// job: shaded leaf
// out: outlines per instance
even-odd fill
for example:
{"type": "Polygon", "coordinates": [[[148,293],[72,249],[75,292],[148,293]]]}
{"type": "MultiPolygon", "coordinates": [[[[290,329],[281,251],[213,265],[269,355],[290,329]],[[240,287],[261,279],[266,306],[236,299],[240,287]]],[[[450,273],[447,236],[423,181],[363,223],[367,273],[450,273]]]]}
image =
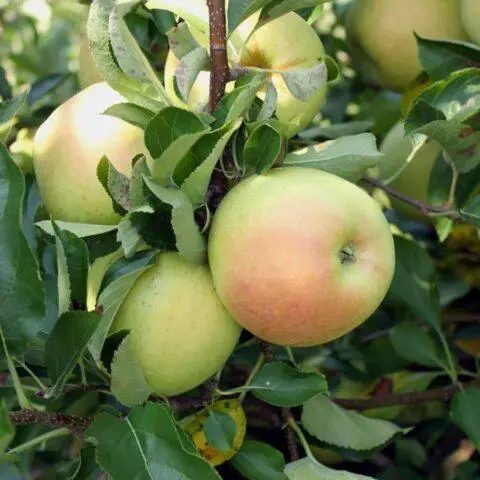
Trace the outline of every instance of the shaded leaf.
{"type": "Polygon", "coordinates": [[[17,354],[22,353],[30,342],[34,340],[42,327],[45,313],[45,303],[44,290],[40,277],[38,265],[24,235],[21,222],[25,187],[24,176],[12,160],[4,145],[0,143],[0,326],[8,349],[11,354],[17,354]]]}
{"type": "Polygon", "coordinates": [[[222,452],[230,452],[234,447],[234,441],[237,431],[237,427],[234,419],[228,414],[210,409],[208,412],[208,417],[204,425],[205,436],[209,443],[215,447],[218,450],[222,452]]]}
{"type": "Polygon", "coordinates": [[[53,385],[49,393],[50,396],[54,397],[60,393],[65,383],[81,357],[100,322],[101,318],[96,313],[76,311],[64,313],[58,320],[55,325],[46,342],[45,349],[45,363],[53,385]]]}
{"type": "Polygon", "coordinates": [[[320,464],[312,458],[304,458],[302,459],[287,465],[284,471],[289,480],[376,480],[370,477],[345,471],[334,470],[320,464]]]}
{"type": "Polygon", "coordinates": [[[451,407],[451,414],[454,421],[469,437],[474,443],[478,451],[480,451],[480,418],[478,414],[478,407],[480,404],[480,391],[478,388],[470,387],[462,391],[456,393],[453,399],[451,407]]]}
{"type": "Polygon", "coordinates": [[[195,220],[193,205],[187,195],[180,190],[160,186],[150,179],[145,176],[144,180],[149,189],[163,202],[172,206],[172,227],[175,234],[176,242],[176,246],[181,256],[191,263],[201,263],[205,260],[206,252],[206,243],[195,220]]]}
{"type": "Polygon", "coordinates": [[[283,142],[280,133],[268,124],[261,124],[250,134],[245,144],[243,154],[246,164],[252,168],[255,173],[260,174],[267,172],[279,158],[282,151],[283,142]]]}
{"type": "Polygon", "coordinates": [[[144,130],[155,115],[151,110],[133,103],[120,103],[111,106],[104,111],[103,114],[115,117],[125,121],[144,130]]]}
{"type": "Polygon", "coordinates": [[[246,441],[231,461],[232,466],[243,475],[247,480],[286,480],[287,478],[283,472],[285,465],[284,455],[278,450],[267,444],[255,441],[246,441]]]}

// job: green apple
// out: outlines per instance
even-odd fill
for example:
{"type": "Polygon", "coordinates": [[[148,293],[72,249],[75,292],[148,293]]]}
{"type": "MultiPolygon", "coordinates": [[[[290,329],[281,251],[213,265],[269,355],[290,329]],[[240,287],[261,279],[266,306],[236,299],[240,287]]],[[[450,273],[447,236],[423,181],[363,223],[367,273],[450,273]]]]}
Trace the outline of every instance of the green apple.
{"type": "Polygon", "coordinates": [[[208,248],[209,259],[216,290],[221,300],[236,320],[245,328],[261,339],[283,346],[307,346],[323,344],[344,335],[366,320],[381,303],[392,280],[395,262],[393,238],[387,221],[376,202],[364,191],[355,185],[337,176],[314,169],[289,167],[274,169],[264,175],[251,176],[233,188],[223,200],[213,219],[208,248]]]}
{"type": "MultiPolygon", "coordinates": [[[[296,13],[290,12],[262,26],[250,36],[254,24],[250,18],[236,31],[235,44],[230,50],[229,57],[232,65],[238,65],[246,67],[254,67],[276,71],[281,71],[313,67],[325,58],[325,52],[321,41],[313,28],[296,13]]],[[[308,125],[319,111],[324,102],[327,88],[326,84],[305,102],[298,99],[291,94],[282,77],[279,73],[271,72],[271,80],[276,88],[278,93],[276,114],[279,120],[288,127],[286,131],[287,136],[291,137],[308,125]]],[[[188,101],[191,108],[198,110],[205,106],[208,102],[209,92],[209,72],[201,72],[191,90],[188,101]]],[[[186,106],[176,95],[174,84],[174,74],[179,61],[170,50],[165,67],[165,86],[171,97],[177,101],[180,106],[186,106]]],[[[204,47],[208,47],[208,38],[195,31],[195,37],[204,47]]],[[[261,91],[258,95],[264,99],[265,92],[261,91]]],[[[227,86],[231,89],[232,85],[227,86]]]]}
{"type": "Polygon", "coordinates": [[[461,4],[462,21],[467,32],[473,42],[480,45],[480,0],[460,0],[461,4]]]}
{"type": "Polygon", "coordinates": [[[29,173],[33,171],[33,140],[36,133],[36,128],[23,128],[18,133],[15,142],[12,143],[9,148],[11,154],[14,161],[21,170],[25,173],[29,173]]]}
{"type": "Polygon", "coordinates": [[[159,254],[157,264],[144,273],[137,281],[123,302],[112,326],[112,333],[129,329],[132,351],[143,371],[146,380],[158,395],[167,396],[180,394],[198,386],[221,369],[233,351],[238,341],[241,329],[222,304],[215,292],[210,271],[207,265],[196,265],[188,263],[176,253],[167,252],[159,254]]]}
{"type": "Polygon", "coordinates": [[[84,89],[93,84],[103,81],[102,77],[99,71],[96,66],[92,56],[89,49],[88,38],[85,36],[83,36],[80,41],[79,56],[79,65],[78,76],[80,88],[84,89]]]}
{"type": "MultiPolygon", "coordinates": [[[[430,139],[413,154],[414,147],[411,139],[405,136],[403,121],[398,123],[389,131],[379,149],[384,155],[379,168],[378,177],[400,192],[418,201],[428,203],[428,191],[431,172],[436,161],[442,150],[441,146],[434,140],[430,139]]],[[[392,206],[402,213],[412,218],[424,221],[428,218],[417,209],[404,202],[391,197],[392,206]]]]}
{"type": "Polygon", "coordinates": [[[347,39],[354,62],[372,80],[385,88],[401,91],[408,87],[422,71],[417,44],[414,33],[426,38],[435,39],[465,40],[468,38],[461,21],[459,0],[354,0],[349,9],[346,23],[347,39]]]}
{"type": "Polygon", "coordinates": [[[126,101],[123,97],[105,83],[97,83],[80,92],[58,107],[39,128],[34,138],[34,168],[43,202],[47,210],[54,219],[72,222],[98,224],[116,224],[121,217],[113,210],[112,201],[97,177],[96,170],[101,157],[106,156],[119,172],[130,177],[132,160],[138,153],[145,153],[144,134],[141,129],[115,117],[102,114],[109,106],[126,101]]]}

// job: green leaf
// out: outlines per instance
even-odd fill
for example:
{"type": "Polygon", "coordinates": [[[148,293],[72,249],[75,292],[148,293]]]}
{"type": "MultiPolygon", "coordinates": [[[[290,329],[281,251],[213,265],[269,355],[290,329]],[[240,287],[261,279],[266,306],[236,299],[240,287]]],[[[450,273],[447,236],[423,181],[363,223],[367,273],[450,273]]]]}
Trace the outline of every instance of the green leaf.
{"type": "Polygon", "coordinates": [[[464,220],[474,225],[478,228],[480,228],[480,195],[477,195],[468,203],[466,207],[461,210],[460,212],[464,220]]]}
{"type": "Polygon", "coordinates": [[[61,281],[60,276],[60,272],[66,267],[65,273],[68,280],[64,286],[59,287],[59,291],[65,287],[68,291],[67,303],[64,308],[60,308],[60,315],[68,310],[72,300],[76,300],[81,305],[86,305],[88,271],[89,265],[89,255],[86,243],[71,232],[62,230],[52,221],[53,226],[55,231],[55,235],[59,265],[59,282],[61,281]]]}
{"type": "Polygon", "coordinates": [[[27,96],[28,92],[25,92],[12,99],[4,101],[0,104],[0,125],[8,122],[13,119],[18,112],[21,107],[27,96]]]}
{"type": "Polygon", "coordinates": [[[419,327],[414,325],[404,324],[398,324],[390,330],[389,336],[393,346],[397,353],[411,362],[432,367],[439,367],[448,370],[446,361],[437,350],[435,342],[431,335],[426,331],[419,327]]]}
{"type": "Polygon", "coordinates": [[[195,220],[194,209],[192,203],[186,194],[180,190],[163,187],[159,185],[149,178],[145,177],[144,180],[149,189],[155,194],[158,199],[172,207],[172,227],[175,234],[176,242],[176,246],[181,256],[191,263],[201,263],[205,261],[206,253],[206,243],[195,220]]]}
{"type": "Polygon", "coordinates": [[[268,444],[255,441],[246,441],[231,461],[232,466],[243,475],[247,480],[288,480],[283,472],[285,465],[284,457],[282,453],[268,444]]]}
{"type": "Polygon", "coordinates": [[[80,458],[78,463],[73,474],[67,480],[98,480],[99,476],[103,473],[102,469],[97,464],[95,456],[95,450],[93,446],[83,447],[80,453],[80,458]]]}
{"type": "Polygon", "coordinates": [[[440,308],[438,295],[434,279],[435,275],[435,267],[433,261],[424,248],[414,242],[401,237],[395,236],[396,266],[393,280],[388,295],[389,297],[402,303],[415,313],[420,319],[436,330],[440,330],[440,308]]]}
{"type": "Polygon", "coordinates": [[[53,73],[55,74],[50,74],[43,77],[33,83],[27,97],[27,101],[30,106],[36,102],[40,100],[53,91],[67,80],[71,74],[67,74],[53,73]]]}
{"type": "Polygon", "coordinates": [[[131,209],[131,205],[129,195],[129,186],[130,182],[129,178],[117,171],[115,167],[111,163],[106,156],[103,156],[98,164],[96,173],[98,179],[111,199],[114,211],[120,215],[125,215],[125,213],[131,209]]]}
{"type": "Polygon", "coordinates": [[[250,390],[258,398],[272,405],[279,406],[291,407],[300,405],[317,394],[326,392],[328,387],[324,376],[315,372],[302,372],[294,368],[283,362],[273,362],[265,365],[254,378],[248,387],[242,387],[238,390],[250,390]]]}
{"type": "Polygon", "coordinates": [[[266,74],[262,72],[258,73],[250,74],[241,79],[241,85],[223,97],[217,106],[214,113],[217,120],[214,124],[214,128],[218,128],[240,118],[252,105],[260,88],[265,84],[266,74]]]}
{"type": "Polygon", "coordinates": [[[281,74],[290,93],[296,98],[304,102],[306,102],[316,93],[321,89],[324,88],[327,82],[327,69],[326,64],[322,62],[312,67],[306,68],[300,68],[283,71],[281,74]]]}
{"type": "Polygon", "coordinates": [[[136,162],[133,167],[132,172],[129,190],[129,199],[133,210],[137,209],[148,204],[148,193],[144,184],[144,180],[143,179],[144,175],[150,175],[150,170],[147,163],[145,156],[136,162]]]}
{"type": "Polygon", "coordinates": [[[129,77],[149,86],[152,93],[162,102],[166,105],[170,105],[170,101],[165,89],[157,73],[151,65],[129,29],[125,20],[125,16],[131,11],[138,6],[138,1],[137,0],[117,2],[116,6],[111,9],[109,21],[109,29],[111,46],[117,61],[120,67],[129,77]]]}
{"type": "Polygon", "coordinates": [[[262,106],[260,111],[256,119],[257,122],[261,122],[270,119],[275,112],[277,108],[278,93],[275,85],[271,82],[266,82],[266,91],[262,106]]]}
{"type": "Polygon", "coordinates": [[[478,414],[478,407],[480,404],[480,390],[474,387],[470,387],[462,391],[456,393],[453,399],[451,407],[451,414],[454,421],[468,436],[474,443],[478,451],[480,451],[480,418],[478,414]]]}
{"type": "Polygon", "coordinates": [[[115,352],[111,366],[111,391],[122,404],[129,407],[133,407],[145,402],[153,391],[146,381],[142,370],[140,366],[137,362],[131,349],[131,344],[128,335],[122,342],[115,352]]]}
{"type": "Polygon", "coordinates": [[[131,211],[124,217],[123,217],[118,226],[117,240],[121,243],[126,259],[131,258],[136,252],[142,242],[141,227],[146,219],[153,213],[153,209],[147,206],[145,207],[140,207],[131,211]]]}
{"type": "MultiPolygon", "coordinates": [[[[62,230],[70,232],[80,238],[92,237],[117,230],[117,225],[109,225],[85,224],[60,221],[54,221],[58,227],[62,230]]],[[[54,236],[54,229],[51,220],[43,220],[45,221],[40,221],[34,224],[50,235],[54,236]]]]}
{"type": "Polygon", "coordinates": [[[263,9],[262,14],[262,19],[265,18],[269,20],[276,18],[285,14],[289,12],[299,10],[305,8],[313,8],[323,4],[329,0],[271,0],[269,5],[263,9]]]}
{"type": "Polygon", "coordinates": [[[419,54],[420,60],[424,69],[432,80],[442,80],[450,74],[456,71],[464,69],[475,65],[480,66],[480,47],[470,43],[458,41],[434,40],[420,37],[416,34],[419,50],[419,54]]]}
{"type": "Polygon", "coordinates": [[[246,164],[252,168],[255,173],[260,174],[267,172],[279,158],[282,151],[283,142],[280,133],[268,124],[260,124],[251,134],[248,138],[245,144],[243,154],[246,164]]]}
{"type": "Polygon", "coordinates": [[[301,131],[298,136],[302,139],[311,140],[316,139],[319,137],[329,139],[336,139],[345,136],[352,136],[370,131],[374,127],[374,123],[368,119],[363,121],[353,121],[344,123],[340,123],[324,126],[315,126],[301,131]]]}
{"type": "Polygon", "coordinates": [[[245,20],[254,13],[261,8],[265,6],[273,0],[244,0],[242,1],[235,1],[228,4],[227,18],[228,30],[229,35],[245,20]]]}
{"type": "Polygon", "coordinates": [[[234,441],[237,431],[237,427],[233,418],[228,414],[210,409],[208,412],[208,417],[204,425],[206,440],[218,450],[222,452],[229,452],[233,449],[234,441]]]}
{"type": "Polygon", "coordinates": [[[144,130],[155,115],[151,110],[133,103],[120,103],[111,106],[104,111],[103,114],[115,117],[125,121],[144,130]]]}
{"type": "Polygon", "coordinates": [[[19,469],[12,463],[4,463],[0,464],[0,478],[4,478],[10,480],[25,480],[25,478],[21,473],[19,469]]]}
{"type": "Polygon", "coordinates": [[[307,167],[319,169],[337,175],[350,181],[355,182],[362,178],[366,171],[371,168],[375,167],[383,155],[378,150],[376,146],[376,138],[370,133],[357,134],[359,135],[342,137],[289,153],[284,162],[285,166],[307,167]]]}
{"type": "Polygon", "coordinates": [[[148,109],[158,110],[170,102],[163,95],[158,95],[158,83],[154,86],[149,83],[144,83],[134,78],[127,76],[119,66],[117,61],[113,54],[111,45],[109,32],[110,16],[116,8],[116,0],[93,0],[90,7],[87,28],[89,43],[94,61],[104,80],[113,88],[119,92],[131,102],[148,109]]]}
{"type": "Polygon", "coordinates": [[[233,134],[240,126],[242,122],[238,121],[226,124],[221,128],[205,135],[195,144],[177,166],[174,173],[174,179],[184,193],[186,193],[194,205],[199,205],[204,202],[212,173],[230,138],[233,134]]]}
{"type": "Polygon", "coordinates": [[[289,464],[285,468],[284,472],[289,480],[376,480],[370,477],[345,471],[334,470],[320,464],[313,459],[308,457],[289,464]]]}
{"type": "Polygon", "coordinates": [[[97,329],[96,329],[89,342],[88,348],[92,356],[98,364],[100,361],[102,348],[108,335],[110,328],[119,309],[123,301],[137,280],[150,267],[144,267],[136,270],[113,281],[101,294],[97,302],[103,309],[103,314],[97,329]]]}
{"type": "Polygon", "coordinates": [[[0,406],[0,456],[3,456],[7,448],[15,436],[15,428],[11,421],[9,417],[8,411],[8,407],[5,400],[3,400],[0,406]]]}
{"type": "Polygon", "coordinates": [[[168,107],[161,110],[152,120],[148,125],[145,132],[145,144],[155,162],[151,169],[153,178],[164,185],[169,185],[171,182],[171,177],[176,165],[187,153],[190,149],[209,129],[194,113],[175,107],[168,107]]]}
{"type": "Polygon", "coordinates": [[[209,68],[210,64],[210,57],[207,50],[199,46],[181,58],[175,70],[175,78],[178,89],[185,102],[187,102],[192,88],[200,72],[209,68]]]}
{"type": "Polygon", "coordinates": [[[343,409],[332,401],[325,395],[317,395],[306,402],[303,407],[302,416],[302,423],[305,430],[315,437],[323,442],[340,447],[356,450],[370,450],[383,445],[403,430],[392,423],[382,420],[366,417],[356,412],[343,409]]]}
{"type": "Polygon", "coordinates": [[[22,229],[22,214],[25,189],[24,176],[12,160],[4,145],[0,143],[0,296],[0,325],[8,349],[11,354],[20,354],[27,348],[28,344],[36,338],[43,325],[43,320],[45,313],[45,299],[43,286],[41,281],[37,262],[28,244],[22,229]]]}
{"type": "Polygon", "coordinates": [[[89,342],[100,323],[101,317],[94,313],[88,312],[75,311],[64,313],[58,320],[48,338],[45,347],[45,363],[53,385],[48,395],[54,397],[60,393],[64,385],[86,348],[89,342]]]}
{"type": "Polygon", "coordinates": [[[195,38],[191,33],[188,24],[185,22],[183,22],[168,31],[168,40],[170,48],[173,53],[177,59],[181,59],[188,54],[201,46],[200,45],[195,38]]]}
{"type": "Polygon", "coordinates": [[[90,428],[86,431],[86,437],[95,443],[98,462],[109,475],[116,480],[125,480],[140,479],[217,480],[221,478],[215,470],[213,466],[197,454],[193,453],[191,445],[175,422],[172,412],[166,404],[148,403],[144,406],[133,408],[125,419],[121,419],[111,414],[105,413],[99,414],[90,428]],[[118,461],[123,458],[129,461],[118,461]]]}
{"type": "Polygon", "coordinates": [[[146,4],[147,9],[153,9],[166,10],[173,13],[195,27],[196,29],[205,34],[208,32],[208,10],[206,2],[203,0],[190,0],[187,2],[178,2],[178,0],[149,0],[146,4]]]}

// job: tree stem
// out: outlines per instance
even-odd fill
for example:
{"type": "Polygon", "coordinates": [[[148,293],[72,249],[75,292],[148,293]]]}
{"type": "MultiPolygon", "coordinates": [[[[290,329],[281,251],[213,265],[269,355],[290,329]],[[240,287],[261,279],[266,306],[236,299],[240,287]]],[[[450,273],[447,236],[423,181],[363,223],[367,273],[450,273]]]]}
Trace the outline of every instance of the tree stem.
{"type": "Polygon", "coordinates": [[[209,11],[210,39],[211,75],[210,76],[210,99],[209,108],[211,113],[213,113],[219,101],[224,95],[230,72],[229,73],[226,39],[226,23],[225,0],[207,0],[207,4],[209,11]]]}

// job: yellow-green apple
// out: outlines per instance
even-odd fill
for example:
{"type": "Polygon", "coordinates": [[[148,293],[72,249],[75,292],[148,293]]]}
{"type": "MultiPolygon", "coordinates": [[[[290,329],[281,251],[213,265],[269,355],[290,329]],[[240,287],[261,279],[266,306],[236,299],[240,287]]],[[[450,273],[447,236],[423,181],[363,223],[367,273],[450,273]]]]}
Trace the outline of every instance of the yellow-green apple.
{"type": "MultiPolygon", "coordinates": [[[[414,147],[411,139],[405,135],[403,122],[399,122],[389,131],[380,147],[380,151],[385,154],[381,162],[378,177],[390,184],[393,188],[406,195],[421,202],[428,203],[428,191],[431,171],[442,149],[440,145],[431,138],[412,155],[414,147]],[[381,167],[382,163],[385,167],[381,167]]],[[[415,208],[404,202],[391,197],[392,205],[396,209],[412,218],[425,221],[429,219],[415,208]]]]}
{"type": "Polygon", "coordinates": [[[21,170],[25,173],[30,173],[33,169],[33,140],[36,132],[36,128],[23,128],[18,133],[15,142],[12,143],[9,148],[11,154],[14,161],[21,170]]]}
{"type": "Polygon", "coordinates": [[[37,178],[41,196],[47,210],[54,219],[73,222],[97,224],[116,224],[121,217],[114,211],[111,199],[98,179],[96,172],[97,166],[102,157],[106,156],[119,172],[127,176],[131,175],[131,162],[135,155],[145,152],[144,135],[141,129],[115,117],[102,114],[109,106],[126,101],[123,97],[105,83],[97,83],[80,92],[58,107],[37,131],[34,141],[34,169],[37,178]]]}
{"type": "Polygon", "coordinates": [[[468,34],[472,41],[479,45],[480,45],[480,2],[477,0],[460,0],[461,4],[462,19],[465,28],[468,34]]]}
{"type": "Polygon", "coordinates": [[[139,278],[123,302],[112,326],[112,333],[129,329],[132,351],[136,360],[141,367],[147,382],[158,395],[170,396],[183,393],[201,384],[221,369],[233,351],[239,338],[241,327],[236,323],[220,301],[215,292],[210,271],[207,265],[196,265],[186,262],[175,252],[165,252],[159,254],[157,263],[139,278]]]}
{"type": "Polygon", "coordinates": [[[459,0],[354,0],[349,9],[346,22],[347,38],[354,61],[367,77],[386,88],[401,91],[408,87],[422,71],[416,39],[414,33],[426,38],[435,39],[466,40],[467,36],[461,21],[459,0]]]}
{"type": "Polygon", "coordinates": [[[102,77],[94,62],[93,58],[89,49],[88,39],[85,35],[80,39],[79,52],[79,65],[78,76],[80,88],[84,89],[93,84],[98,83],[103,81],[102,77]]]}
{"type": "Polygon", "coordinates": [[[278,345],[297,346],[319,345],[335,339],[349,332],[367,319],[381,303],[391,282],[395,261],[393,240],[388,223],[376,202],[364,191],[355,185],[335,175],[309,168],[286,167],[274,169],[264,175],[251,176],[233,188],[222,201],[214,217],[208,245],[209,260],[216,290],[221,300],[236,320],[245,328],[260,338],[278,345]]]}
{"type": "MultiPolygon", "coordinates": [[[[251,35],[251,31],[254,24],[250,18],[237,29],[236,46],[229,51],[231,64],[246,67],[254,67],[276,71],[282,71],[313,67],[325,59],[325,54],[322,42],[313,28],[296,13],[290,12],[262,26],[251,35]]],[[[287,127],[285,133],[289,138],[308,125],[319,111],[325,100],[327,85],[321,88],[305,102],[298,99],[290,93],[280,73],[271,72],[270,77],[278,92],[276,117],[287,127]]],[[[190,107],[194,109],[200,109],[208,103],[209,89],[209,72],[201,72],[192,88],[188,100],[190,107]]],[[[180,106],[186,106],[176,95],[174,85],[174,74],[179,61],[170,50],[165,67],[165,86],[171,97],[177,101],[180,106]]],[[[195,37],[204,47],[208,47],[208,37],[202,36],[199,32],[195,32],[195,37]]],[[[259,96],[264,99],[265,92],[261,91],[259,96]]]]}

